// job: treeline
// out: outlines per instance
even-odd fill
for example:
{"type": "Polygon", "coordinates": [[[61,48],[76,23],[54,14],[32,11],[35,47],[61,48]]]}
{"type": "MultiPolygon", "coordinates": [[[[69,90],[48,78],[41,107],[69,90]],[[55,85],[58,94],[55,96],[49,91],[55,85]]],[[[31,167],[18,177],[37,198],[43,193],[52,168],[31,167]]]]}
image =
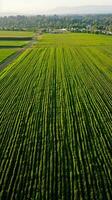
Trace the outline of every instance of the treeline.
{"type": "Polygon", "coordinates": [[[82,29],[94,30],[111,31],[112,33],[112,15],[86,15],[78,16],[80,15],[62,16],[53,15],[55,16],[36,15],[38,16],[18,16],[0,17],[0,29],[5,30],[31,30],[35,31],[39,29],[47,29],[49,28],[54,29],[58,29],[65,28],[69,30],[82,29]]]}

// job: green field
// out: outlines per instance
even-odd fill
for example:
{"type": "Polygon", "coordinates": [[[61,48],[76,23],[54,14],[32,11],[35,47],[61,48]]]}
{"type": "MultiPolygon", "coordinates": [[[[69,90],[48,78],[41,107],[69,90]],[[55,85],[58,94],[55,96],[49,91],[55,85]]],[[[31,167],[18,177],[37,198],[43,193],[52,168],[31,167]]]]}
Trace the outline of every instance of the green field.
{"type": "Polygon", "coordinates": [[[0,73],[0,92],[1,96],[0,105],[1,114],[0,121],[1,126],[0,131],[0,187],[1,191],[0,196],[1,200],[94,200],[111,200],[112,194],[112,182],[111,178],[112,160],[111,154],[112,136],[112,37],[83,34],[72,34],[52,35],[46,34],[40,38],[40,40],[35,48],[28,49],[17,59],[0,73]]]}
{"type": "Polygon", "coordinates": [[[31,38],[32,40],[33,32],[17,31],[0,31],[0,63],[2,62],[11,55],[19,50],[19,48],[21,48],[27,45],[28,44],[30,44],[31,38]]]}
{"type": "Polygon", "coordinates": [[[3,48],[8,47],[21,47],[27,44],[28,44],[29,41],[0,41],[0,47],[5,47],[3,48]]]}
{"type": "Polygon", "coordinates": [[[1,50],[0,48],[0,63],[6,59],[8,57],[17,52],[17,50],[11,49],[3,49],[1,50]]]}
{"type": "Polygon", "coordinates": [[[33,32],[21,31],[0,31],[0,37],[32,37],[34,33],[33,32]]]}
{"type": "Polygon", "coordinates": [[[76,33],[74,37],[74,34],[72,33],[73,34],[67,33],[69,34],[47,34],[43,36],[45,37],[41,37],[40,44],[40,45],[38,43],[39,48],[40,46],[41,45],[42,48],[42,46],[45,47],[54,47],[52,46],[56,47],[60,46],[65,47],[83,47],[94,46],[92,47],[97,46],[108,46],[112,48],[112,37],[110,36],[91,34],[87,34],[83,33],[79,34],[80,33],[76,33]]]}
{"type": "Polygon", "coordinates": [[[8,48],[12,47],[10,48],[15,47],[13,48],[18,47],[16,48],[21,47],[22,47],[28,44],[31,40],[34,34],[33,32],[29,32],[21,31],[22,32],[18,31],[0,31],[0,48],[5,48],[6,46],[6,48],[10,47],[8,48]]]}

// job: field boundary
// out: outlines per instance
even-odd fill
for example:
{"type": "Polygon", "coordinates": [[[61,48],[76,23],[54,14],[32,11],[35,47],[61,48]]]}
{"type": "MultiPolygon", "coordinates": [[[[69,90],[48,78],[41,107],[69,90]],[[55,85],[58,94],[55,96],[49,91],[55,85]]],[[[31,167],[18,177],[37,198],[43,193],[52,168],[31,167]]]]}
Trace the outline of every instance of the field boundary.
{"type": "MultiPolygon", "coordinates": [[[[13,54],[9,56],[0,63],[0,71],[1,71],[10,64],[16,59],[25,51],[29,48],[31,48],[33,45],[35,41],[35,39],[32,39],[28,44],[21,47],[17,47],[15,48],[20,48],[20,50],[13,54]]],[[[6,49],[8,49],[8,47],[3,48],[6,49]]],[[[4,49],[2,48],[0,48],[0,49],[4,49]]],[[[10,48],[12,48],[11,46],[10,48]]]]}

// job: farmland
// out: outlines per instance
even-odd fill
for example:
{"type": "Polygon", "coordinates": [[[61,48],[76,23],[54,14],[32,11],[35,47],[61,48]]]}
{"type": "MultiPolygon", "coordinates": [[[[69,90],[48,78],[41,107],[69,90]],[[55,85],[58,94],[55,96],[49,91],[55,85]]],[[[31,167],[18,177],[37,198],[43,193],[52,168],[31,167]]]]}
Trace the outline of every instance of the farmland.
{"type": "Polygon", "coordinates": [[[0,37],[32,37],[34,33],[33,32],[23,31],[0,31],[0,37]]]}
{"type": "Polygon", "coordinates": [[[66,34],[54,34],[56,35],[50,34],[45,34],[40,40],[40,44],[39,42],[38,47],[59,47],[57,46],[66,47],[97,47],[107,47],[112,48],[112,38],[111,36],[107,36],[107,37],[103,35],[89,34],[78,33],[72,34],[74,33],[70,33],[66,34]]]}
{"type": "Polygon", "coordinates": [[[8,47],[6,48],[10,47],[8,48],[13,47],[22,47],[27,44],[28,44],[29,40],[31,40],[34,34],[31,32],[26,32],[22,31],[24,32],[14,31],[0,31],[0,48],[3,47],[1,48],[5,47],[3,48],[8,47]]]}
{"type": "Polygon", "coordinates": [[[24,47],[31,43],[32,42],[32,38],[34,34],[35,33],[22,31],[21,32],[19,31],[0,31],[0,63],[4,61],[8,58],[13,54],[19,51],[19,49],[24,47]]]}
{"type": "Polygon", "coordinates": [[[2,62],[8,57],[17,52],[15,51],[17,50],[11,49],[3,49],[1,50],[0,48],[0,64],[2,62]]]}
{"type": "Polygon", "coordinates": [[[0,196],[1,200],[27,200],[25,199],[39,200],[103,200],[101,199],[110,200],[112,196],[111,166],[112,166],[111,150],[112,140],[112,37],[106,36],[83,34],[58,34],[54,35],[46,34],[41,37],[39,42],[33,47],[28,49],[19,56],[15,61],[0,72],[0,92],[1,96],[0,105],[1,114],[0,121],[1,126],[0,131],[0,196]]]}
{"type": "Polygon", "coordinates": [[[29,41],[17,41],[19,40],[15,41],[6,41],[2,40],[1,42],[0,40],[0,49],[2,47],[3,48],[8,47],[6,48],[10,48],[13,47],[11,48],[16,47],[22,47],[26,45],[26,43],[27,45],[29,41]]]}

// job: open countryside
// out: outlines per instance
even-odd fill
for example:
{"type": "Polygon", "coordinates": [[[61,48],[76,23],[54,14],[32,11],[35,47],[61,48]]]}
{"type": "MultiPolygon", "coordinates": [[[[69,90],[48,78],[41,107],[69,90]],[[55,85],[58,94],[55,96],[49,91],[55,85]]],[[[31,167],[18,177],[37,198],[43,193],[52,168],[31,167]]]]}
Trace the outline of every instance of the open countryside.
{"type": "MultiPolygon", "coordinates": [[[[0,95],[1,93],[0,106],[1,113],[0,122],[1,126],[0,131],[0,196],[1,200],[27,200],[60,200],[110,200],[112,196],[112,186],[111,175],[112,159],[111,155],[112,135],[112,36],[77,33],[66,33],[64,34],[44,34],[37,36],[35,44],[25,49],[22,54],[10,64],[0,71],[0,95]]],[[[32,35],[28,33],[27,37],[32,35]]],[[[3,51],[1,51],[0,58],[3,51]]]]}

